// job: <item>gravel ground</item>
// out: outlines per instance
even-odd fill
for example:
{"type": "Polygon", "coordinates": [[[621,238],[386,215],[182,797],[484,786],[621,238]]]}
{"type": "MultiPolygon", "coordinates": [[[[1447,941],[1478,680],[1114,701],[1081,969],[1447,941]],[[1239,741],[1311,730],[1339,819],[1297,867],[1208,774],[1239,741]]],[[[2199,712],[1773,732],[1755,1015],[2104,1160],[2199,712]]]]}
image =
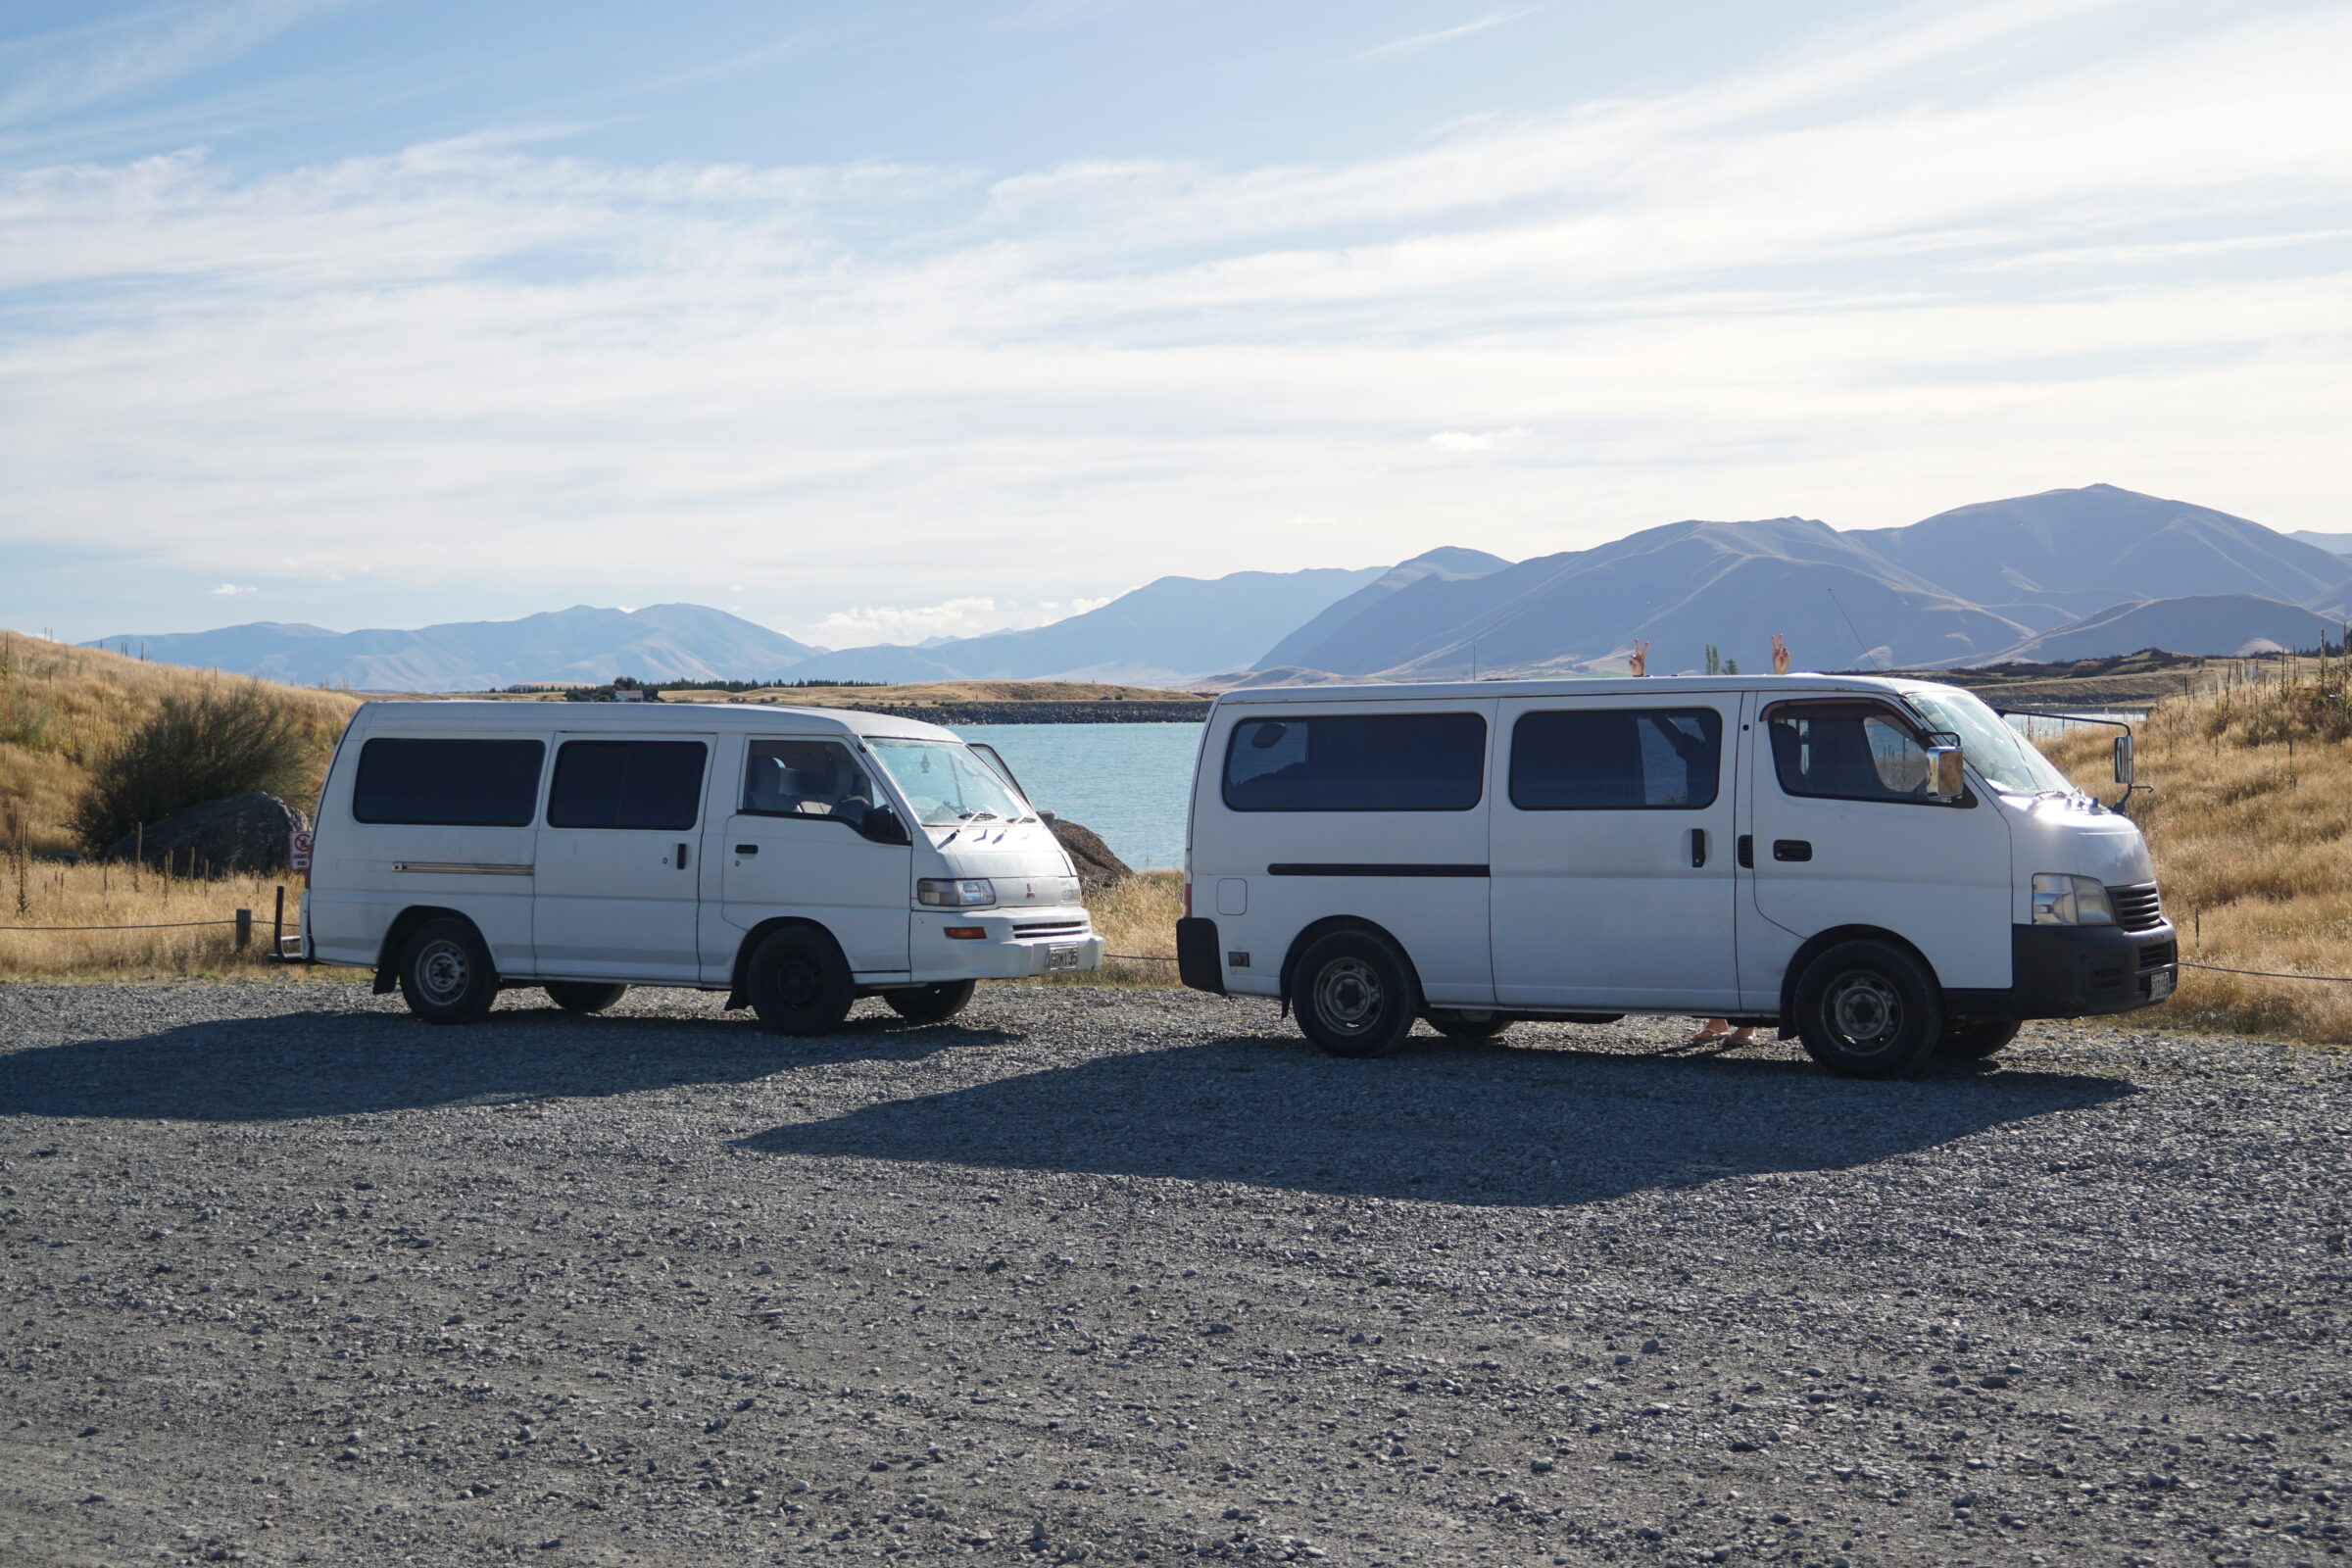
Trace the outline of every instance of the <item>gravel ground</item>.
{"type": "Polygon", "coordinates": [[[1830,1080],[1780,1044],[1720,1056],[1676,1053],[1681,1021],[1516,1028],[1505,1046],[1424,1040],[1377,1063],[1324,1059],[1262,1005],[1167,993],[989,988],[957,1025],[907,1029],[869,1004],[835,1038],[783,1042],[688,992],[636,992],[611,1016],[574,1021],[519,992],[475,1028],[431,1029],[352,987],[194,985],[0,989],[0,1562],[709,1564],[832,1556],[1040,1562],[1241,1558],[1340,1563],[2316,1563],[2342,1554],[2348,1474],[2343,1054],[2085,1026],[2037,1026],[2001,1064],[1896,1085],[1830,1080]]]}

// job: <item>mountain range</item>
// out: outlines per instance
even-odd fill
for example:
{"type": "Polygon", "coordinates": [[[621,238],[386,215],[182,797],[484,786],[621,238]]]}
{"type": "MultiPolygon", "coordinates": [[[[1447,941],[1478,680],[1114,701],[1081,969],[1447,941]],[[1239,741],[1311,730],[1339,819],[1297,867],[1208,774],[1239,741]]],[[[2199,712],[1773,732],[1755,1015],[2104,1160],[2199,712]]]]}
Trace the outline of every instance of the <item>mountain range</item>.
{"type": "Polygon", "coordinates": [[[1213,579],[1165,576],[1097,609],[1040,628],[901,645],[824,650],[705,606],[662,605],[632,611],[581,607],[506,621],[342,633],[267,621],[209,632],[101,640],[168,662],[365,690],[462,691],[542,681],[848,679],[903,681],[1066,678],[1144,684],[1236,684],[1280,668],[1301,679],[1425,679],[1621,671],[1636,645],[1646,645],[1653,673],[1701,668],[1709,649],[1762,669],[1770,636],[1785,636],[1800,668],[1926,667],[2111,655],[2153,646],[2183,654],[2233,654],[2253,644],[2309,647],[2352,612],[2352,560],[2323,545],[2343,535],[2291,536],[2215,510],[2100,484],[1956,508],[1903,527],[1840,531],[1806,517],[1668,523],[1591,548],[1512,562],[1477,550],[1445,546],[1389,567],[1237,572],[1213,579]]]}

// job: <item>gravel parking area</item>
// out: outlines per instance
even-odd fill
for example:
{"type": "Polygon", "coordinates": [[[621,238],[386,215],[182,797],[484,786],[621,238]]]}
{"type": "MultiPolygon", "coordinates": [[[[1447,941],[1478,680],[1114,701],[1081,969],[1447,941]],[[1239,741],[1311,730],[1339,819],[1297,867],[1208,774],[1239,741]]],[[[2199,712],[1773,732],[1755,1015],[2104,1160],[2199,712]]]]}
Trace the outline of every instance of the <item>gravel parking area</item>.
{"type": "Polygon", "coordinates": [[[1831,1080],[1781,1044],[1716,1056],[1676,1052],[1685,1021],[1519,1027],[1499,1045],[1426,1040],[1375,1063],[1322,1058],[1263,1005],[1168,993],[989,988],[956,1025],[909,1029],[870,1004],[835,1038],[780,1041],[695,993],[634,992],[612,1015],[574,1020],[517,992],[482,1026],[435,1030],[353,987],[183,985],[0,991],[0,1563],[714,1564],[841,1557],[1048,1562],[1235,1558],[1340,1563],[2319,1563],[2342,1554],[2347,1485],[2346,1056],[2332,1052],[2074,1026],[2036,1026],[1997,1064],[1896,1085],[1831,1080]]]}

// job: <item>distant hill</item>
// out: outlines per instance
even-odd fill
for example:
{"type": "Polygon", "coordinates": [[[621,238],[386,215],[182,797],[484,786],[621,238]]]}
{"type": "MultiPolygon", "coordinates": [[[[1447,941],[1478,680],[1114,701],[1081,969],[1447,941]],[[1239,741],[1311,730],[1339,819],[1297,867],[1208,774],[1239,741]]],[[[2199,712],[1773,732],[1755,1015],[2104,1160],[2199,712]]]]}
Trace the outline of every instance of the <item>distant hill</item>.
{"type": "Polygon", "coordinates": [[[2207,508],[2098,484],[1962,507],[1900,528],[1854,531],[1844,536],[1952,594],[2039,631],[2127,601],[2213,594],[2253,594],[2293,604],[2339,602],[2352,584],[2352,562],[2254,522],[2207,508]]]}
{"type": "Polygon", "coordinates": [[[1817,520],[1783,518],[1752,522],[1681,522],[1643,531],[1593,549],[1539,558],[1470,579],[1432,575],[1400,589],[1288,662],[1312,668],[1411,679],[1458,678],[1472,674],[1621,670],[1636,638],[1650,643],[1649,669],[1658,674],[1700,668],[1709,643],[1761,669],[1769,635],[1781,632],[1816,667],[1865,661],[1901,663],[1988,654],[2028,636],[2030,628],[1970,605],[1888,564],[1817,520]]]}
{"type": "Polygon", "coordinates": [[[2154,649],[2180,655],[2228,656],[2319,648],[2323,637],[2336,642],[2344,636],[2343,622],[2300,607],[2246,593],[2182,597],[2119,604],[2003,651],[1984,663],[2020,662],[2046,663],[2105,657],[2124,650],[2154,649]]]}
{"type": "Polygon", "coordinates": [[[1297,664],[1298,655],[1317,646],[1401,589],[1426,579],[1460,580],[1489,575],[1512,564],[1506,560],[1484,552],[1456,547],[1441,547],[1397,564],[1290,632],[1254,662],[1253,668],[1264,670],[1297,664]]]}
{"type": "Polygon", "coordinates": [[[360,691],[452,692],[488,690],[515,683],[571,680],[603,682],[624,674],[651,680],[768,679],[823,651],[717,610],[673,603],[630,611],[580,606],[513,620],[448,623],[412,630],[373,629],[339,634],[309,625],[262,622],[198,633],[110,637],[85,646],[129,650],[163,662],[212,667],[300,685],[345,685],[360,691]]]}
{"type": "Polygon", "coordinates": [[[1284,573],[1242,571],[1211,579],[1165,576],[1090,612],[1040,628],[960,639],[916,650],[887,645],[831,652],[807,665],[805,673],[832,678],[923,681],[958,679],[1078,679],[1165,685],[1216,670],[1244,666],[1290,630],[1384,573],[1383,567],[1359,569],[1314,568],[1284,573]]]}
{"type": "Polygon", "coordinates": [[[2352,533],[2335,533],[2307,530],[2291,530],[2285,536],[2340,556],[2352,556],[2352,533]]]}

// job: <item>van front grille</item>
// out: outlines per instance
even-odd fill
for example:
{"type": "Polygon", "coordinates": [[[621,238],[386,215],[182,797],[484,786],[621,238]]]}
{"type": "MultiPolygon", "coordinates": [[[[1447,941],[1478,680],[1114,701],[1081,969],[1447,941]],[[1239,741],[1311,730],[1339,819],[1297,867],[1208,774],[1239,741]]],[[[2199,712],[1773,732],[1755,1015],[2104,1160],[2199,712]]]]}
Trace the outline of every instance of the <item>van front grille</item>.
{"type": "Polygon", "coordinates": [[[2142,974],[2172,966],[2177,960],[2177,944],[2172,940],[2143,947],[2139,950],[2138,969],[2142,974]]]}
{"type": "Polygon", "coordinates": [[[2165,922],[2157,888],[2153,883],[2127,887],[2112,887],[2107,890],[2120,927],[2125,931],[2135,932],[2155,929],[2165,922]]]}
{"type": "Polygon", "coordinates": [[[1091,934],[1089,923],[1084,922],[1047,922],[1043,923],[1017,923],[1011,928],[1014,938],[1032,940],[1085,938],[1091,934]]]}

